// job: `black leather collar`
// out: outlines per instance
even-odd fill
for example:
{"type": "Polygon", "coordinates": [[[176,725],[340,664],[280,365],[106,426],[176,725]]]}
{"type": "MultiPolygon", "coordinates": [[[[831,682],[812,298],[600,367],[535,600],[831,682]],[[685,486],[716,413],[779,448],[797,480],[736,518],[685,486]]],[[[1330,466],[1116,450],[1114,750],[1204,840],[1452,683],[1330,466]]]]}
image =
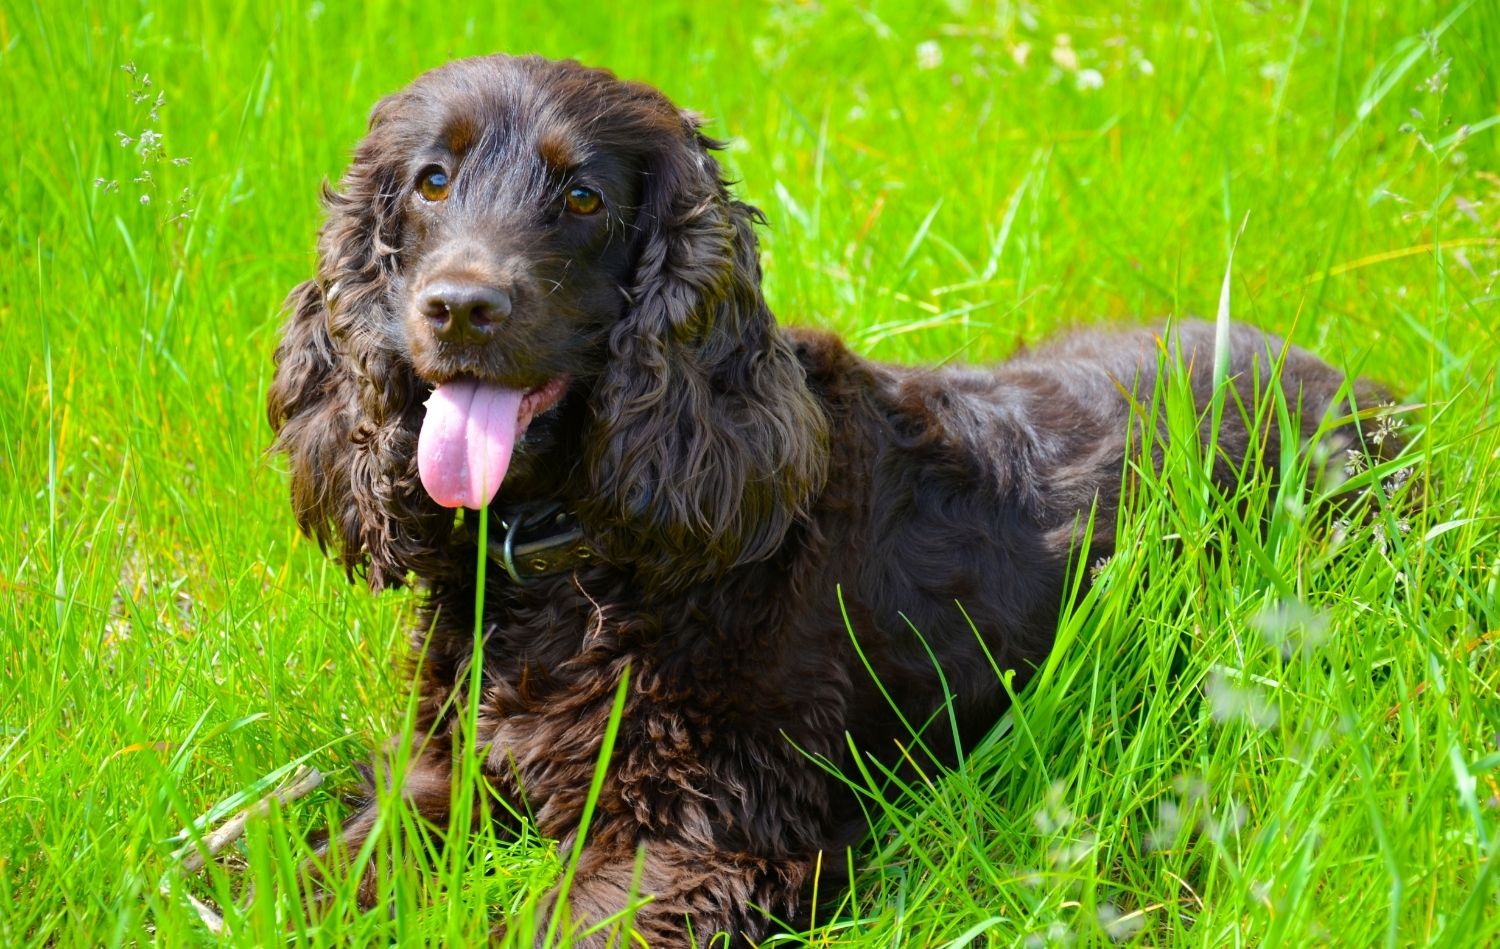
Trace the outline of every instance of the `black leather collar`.
{"type": "Polygon", "coordinates": [[[575,516],[563,510],[558,502],[543,502],[516,507],[501,514],[501,524],[505,532],[499,537],[491,536],[488,541],[488,555],[516,584],[523,584],[534,578],[568,572],[591,561],[593,556],[575,516]]]}

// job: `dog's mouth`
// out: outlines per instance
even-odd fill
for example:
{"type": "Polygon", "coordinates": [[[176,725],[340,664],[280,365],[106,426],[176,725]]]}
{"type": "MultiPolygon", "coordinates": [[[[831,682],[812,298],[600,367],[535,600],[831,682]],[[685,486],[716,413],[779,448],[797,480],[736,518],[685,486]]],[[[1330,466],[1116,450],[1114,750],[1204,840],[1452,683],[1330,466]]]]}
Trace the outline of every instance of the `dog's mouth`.
{"type": "Polygon", "coordinates": [[[437,385],[428,400],[418,442],[418,466],[422,484],[434,501],[443,507],[482,509],[495,497],[506,474],[514,448],[533,418],[557,405],[567,391],[568,379],[560,376],[529,390],[520,390],[465,376],[437,385]]]}

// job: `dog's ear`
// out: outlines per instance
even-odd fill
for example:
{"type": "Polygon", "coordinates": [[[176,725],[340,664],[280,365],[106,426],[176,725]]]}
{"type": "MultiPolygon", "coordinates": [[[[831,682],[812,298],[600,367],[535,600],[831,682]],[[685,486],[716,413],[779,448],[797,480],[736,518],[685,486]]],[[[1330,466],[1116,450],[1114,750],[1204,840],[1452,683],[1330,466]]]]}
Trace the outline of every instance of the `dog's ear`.
{"type": "Polygon", "coordinates": [[[606,364],[594,394],[594,420],[599,429],[586,443],[591,490],[586,514],[596,529],[605,524],[605,555],[632,564],[652,582],[676,587],[770,555],[822,485],[826,470],[827,421],[807,385],[804,370],[762,298],[755,225],[760,212],[731,198],[711,150],[720,146],[700,134],[696,117],[683,113],[680,125],[647,157],[636,269],[627,314],[611,331],[606,364]]]}
{"type": "Polygon", "coordinates": [[[416,441],[426,392],[402,357],[399,319],[391,310],[390,292],[401,241],[399,204],[406,192],[399,160],[401,154],[385,122],[399,101],[389,97],[374,108],[370,128],[338,190],[323,187],[328,219],[320,234],[318,276],[294,289],[287,302],[288,316],[275,358],[276,372],[268,393],[268,418],[278,437],[275,447],[290,459],[292,504],[300,527],[327,549],[334,548],[351,577],[362,570],[373,589],[402,584],[408,570],[422,569],[446,541],[453,522],[421,490],[416,468],[416,441]]]}

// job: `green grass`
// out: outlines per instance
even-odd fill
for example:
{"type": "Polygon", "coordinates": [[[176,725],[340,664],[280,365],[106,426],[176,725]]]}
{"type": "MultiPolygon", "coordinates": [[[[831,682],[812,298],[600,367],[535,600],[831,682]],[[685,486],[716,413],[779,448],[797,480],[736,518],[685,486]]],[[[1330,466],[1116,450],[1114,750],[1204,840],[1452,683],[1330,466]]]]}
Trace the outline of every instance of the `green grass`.
{"type": "MultiPolygon", "coordinates": [[[[1066,325],[1216,311],[1234,236],[1233,312],[1426,405],[1408,460],[1428,486],[1404,534],[1390,511],[1356,524],[1343,544],[1291,494],[1218,499],[1205,490],[1197,456],[1173,449],[1121,517],[1122,549],[1062,628],[1059,649],[1004,723],[957,771],[869,798],[876,829],[854,861],[853,892],[804,939],[815,945],[941,944],[1476,945],[1500,941],[1500,586],[1497,283],[1500,266],[1500,9],[1493,0],[1432,5],[1405,0],[1087,4],[700,4],[429,6],[177,1],[144,4],[0,0],[0,324],[0,944],[71,945],[211,942],[183,893],[228,907],[234,943],[457,943],[546,892],[567,862],[548,841],[474,838],[388,884],[395,914],[358,914],[338,895],[320,929],[297,930],[290,884],[308,832],[339,816],[357,764],[406,720],[405,597],[354,590],[294,529],[262,411],[282,296],[311,270],[319,180],[339,175],[375,98],[451,57],[506,49],[578,57],[654,83],[713,118],[743,195],[766,211],[767,294],[784,321],[837,329],[869,356],[903,361],[992,360],[1066,325]],[[329,775],[324,790],[255,822],[231,856],[191,879],[170,872],[183,828],[256,798],[302,761],[329,775]],[[163,135],[159,157],[139,147],[145,128],[163,135]],[[262,895],[244,912],[231,906],[249,883],[262,895]]],[[[423,833],[393,805],[388,840],[418,847],[423,833]]],[[[883,788],[878,771],[849,779],[883,788]]]]}

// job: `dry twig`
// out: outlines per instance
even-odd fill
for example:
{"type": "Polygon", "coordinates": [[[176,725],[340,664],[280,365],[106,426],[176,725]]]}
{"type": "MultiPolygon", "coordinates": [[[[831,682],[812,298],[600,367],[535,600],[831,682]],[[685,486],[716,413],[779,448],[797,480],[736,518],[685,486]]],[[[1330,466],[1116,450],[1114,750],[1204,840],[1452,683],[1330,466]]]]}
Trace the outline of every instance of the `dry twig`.
{"type": "MultiPolygon", "coordinates": [[[[179,861],[177,869],[187,874],[198,873],[220,852],[243,835],[248,821],[269,811],[272,801],[283,805],[307,795],[322,783],[323,775],[317,769],[305,769],[298,772],[289,783],[236,814],[214,831],[184,845],[174,852],[173,859],[179,861]]],[[[216,910],[189,894],[183,894],[207,928],[217,936],[225,931],[223,918],[216,910]]],[[[171,869],[161,882],[160,890],[163,895],[171,895],[171,869]]]]}

